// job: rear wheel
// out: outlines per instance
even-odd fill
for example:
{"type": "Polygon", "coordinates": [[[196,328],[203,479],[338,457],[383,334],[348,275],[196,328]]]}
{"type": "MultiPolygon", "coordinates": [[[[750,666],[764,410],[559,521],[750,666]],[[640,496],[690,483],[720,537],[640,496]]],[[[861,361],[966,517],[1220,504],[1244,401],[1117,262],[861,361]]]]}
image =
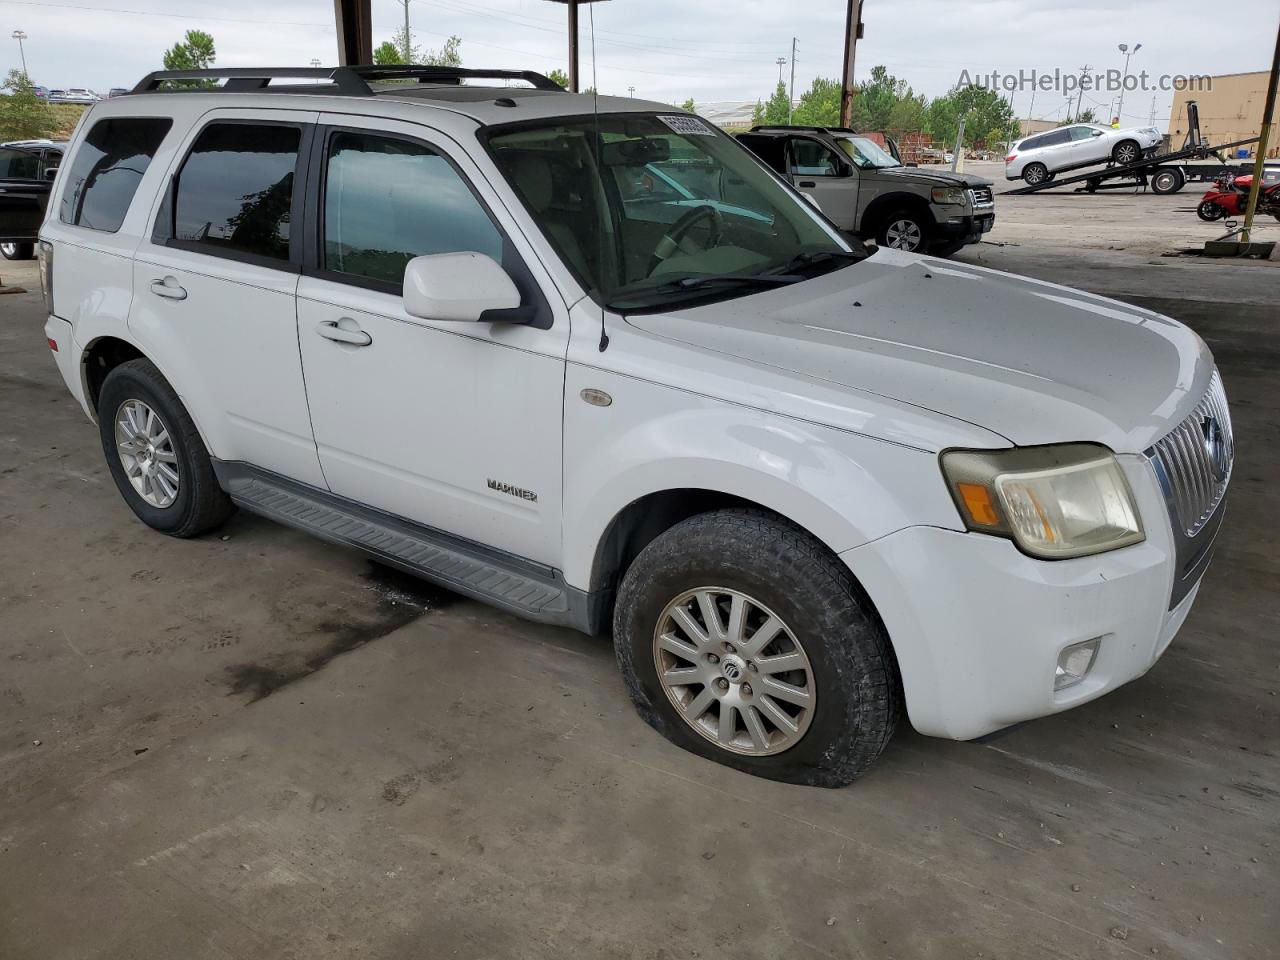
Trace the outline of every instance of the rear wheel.
{"type": "Polygon", "coordinates": [[[801,529],[759,510],[732,509],[695,516],[664,532],[643,550],[622,578],[614,618],[614,643],[620,667],[640,716],[669,740],[693,753],[759,776],[800,784],[840,786],[853,780],[879,757],[896,728],[900,701],[896,664],[882,625],[843,564],[801,529]]]}
{"type": "Polygon", "coordinates": [[[1037,185],[1050,179],[1050,175],[1047,167],[1042,163],[1036,162],[1027,165],[1024,169],[1023,174],[1024,182],[1030,185],[1037,185]]]}
{"type": "Polygon", "coordinates": [[[1118,166],[1137,162],[1141,156],[1141,149],[1138,143],[1132,140],[1123,140],[1115,146],[1112,153],[1112,159],[1118,166]]]}
{"type": "Polygon", "coordinates": [[[903,208],[891,212],[883,221],[876,234],[877,245],[912,252],[922,252],[928,249],[932,226],[928,215],[903,208]]]}
{"type": "Polygon", "coordinates": [[[1166,168],[1157,170],[1151,181],[1151,188],[1154,193],[1161,195],[1176,193],[1185,185],[1185,178],[1182,172],[1175,168],[1166,168]]]}
{"type": "Polygon", "coordinates": [[[33,258],[34,254],[34,245],[31,243],[4,243],[0,245],[0,256],[12,261],[21,260],[29,260],[33,258]]]}
{"type": "Polygon", "coordinates": [[[117,366],[105,378],[98,401],[100,436],[109,468],[122,497],[138,517],[150,527],[175,537],[192,537],[221,525],[235,509],[219,486],[207,452],[191,418],[171,386],[149,360],[135,359],[117,366]]]}

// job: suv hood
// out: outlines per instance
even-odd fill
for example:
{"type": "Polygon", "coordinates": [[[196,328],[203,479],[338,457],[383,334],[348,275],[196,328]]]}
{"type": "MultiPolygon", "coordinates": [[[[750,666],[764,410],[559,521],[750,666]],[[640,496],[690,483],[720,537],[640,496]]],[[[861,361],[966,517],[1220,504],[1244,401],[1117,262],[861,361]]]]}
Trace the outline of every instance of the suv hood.
{"type": "Polygon", "coordinates": [[[897,180],[935,185],[956,185],[968,187],[990,186],[992,181],[970,174],[955,173],[948,170],[936,171],[915,167],[897,167],[879,168],[873,172],[879,177],[884,177],[892,181],[897,180]]]}
{"type": "Polygon", "coordinates": [[[1207,388],[1214,364],[1205,343],[1186,326],[1153,312],[1050,283],[881,248],[872,258],[805,282],[723,302],[668,313],[629,316],[627,322],[646,332],[731,356],[741,361],[848,388],[851,406],[871,412],[868,425],[875,426],[874,397],[884,397],[983,427],[1017,445],[1094,440],[1120,453],[1140,453],[1189,414],[1207,388]]]}

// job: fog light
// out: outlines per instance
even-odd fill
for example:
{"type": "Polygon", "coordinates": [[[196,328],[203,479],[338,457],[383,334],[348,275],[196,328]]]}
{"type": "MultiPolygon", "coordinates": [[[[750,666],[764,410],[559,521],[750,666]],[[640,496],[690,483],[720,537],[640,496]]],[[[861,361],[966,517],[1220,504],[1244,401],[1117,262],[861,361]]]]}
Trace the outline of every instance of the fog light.
{"type": "Polygon", "coordinates": [[[1100,645],[1100,637],[1066,647],[1060,654],[1055,673],[1054,689],[1059,691],[1082,681],[1092,667],[1100,645]]]}

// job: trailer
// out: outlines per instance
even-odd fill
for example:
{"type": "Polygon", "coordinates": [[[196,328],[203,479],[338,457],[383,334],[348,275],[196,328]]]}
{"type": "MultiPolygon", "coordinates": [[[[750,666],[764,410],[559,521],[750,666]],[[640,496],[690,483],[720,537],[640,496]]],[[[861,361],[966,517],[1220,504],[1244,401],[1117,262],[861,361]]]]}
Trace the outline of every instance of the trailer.
{"type": "Polygon", "coordinates": [[[1178,192],[1188,182],[1196,181],[1205,182],[1215,180],[1229,173],[1240,175],[1251,172],[1252,166],[1245,164],[1229,165],[1220,152],[1258,142],[1260,138],[1255,137],[1213,146],[1206,143],[1200,134],[1196,101],[1187,103],[1188,133],[1181,150],[1161,155],[1143,158],[1128,164],[1108,164],[1102,168],[1060,179],[1050,178],[1040,183],[1006,191],[1006,195],[1030,194],[1057,187],[1079,184],[1074,191],[1091,193],[1108,189],[1144,189],[1148,187],[1156,194],[1170,194],[1178,192]],[[1211,157],[1219,161],[1217,165],[1188,162],[1206,160],[1211,157]]]}

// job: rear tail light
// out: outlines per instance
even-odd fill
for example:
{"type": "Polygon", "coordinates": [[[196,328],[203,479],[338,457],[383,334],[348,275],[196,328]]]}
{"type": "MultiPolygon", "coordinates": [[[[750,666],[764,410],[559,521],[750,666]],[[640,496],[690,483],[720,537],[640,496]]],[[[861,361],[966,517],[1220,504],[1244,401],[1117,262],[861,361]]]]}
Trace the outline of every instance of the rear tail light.
{"type": "Polygon", "coordinates": [[[54,352],[58,352],[59,348],[56,340],[47,337],[47,343],[49,348],[54,352]]]}
{"type": "Polygon", "coordinates": [[[1006,164],[1012,163],[1016,158],[1016,154],[1012,154],[1006,157],[1006,164]]]}
{"type": "Polygon", "coordinates": [[[53,247],[50,242],[41,240],[38,246],[41,289],[48,315],[56,315],[53,298],[53,247]]]}

